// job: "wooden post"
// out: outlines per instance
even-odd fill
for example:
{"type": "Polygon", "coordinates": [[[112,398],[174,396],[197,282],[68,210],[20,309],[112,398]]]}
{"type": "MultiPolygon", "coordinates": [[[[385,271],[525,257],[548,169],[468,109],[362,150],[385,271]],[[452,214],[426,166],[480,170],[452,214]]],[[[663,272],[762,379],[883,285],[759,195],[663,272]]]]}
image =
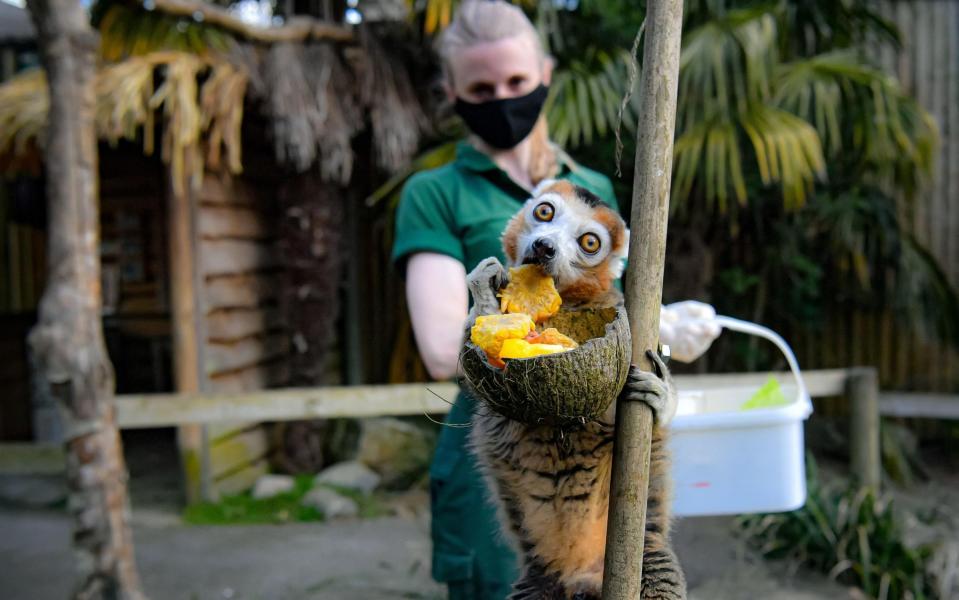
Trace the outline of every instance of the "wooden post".
{"type": "Polygon", "coordinates": [[[135,567],[126,484],[127,476],[119,434],[115,425],[114,373],[104,345],[101,316],[97,143],[94,127],[95,101],[94,78],[99,37],[89,24],[87,15],[77,0],[30,0],[28,7],[37,30],[39,50],[47,78],[50,102],[44,147],[48,202],[48,280],[39,308],[38,323],[29,336],[30,351],[39,370],[34,380],[55,399],[62,416],[67,463],[68,505],[74,519],[73,542],[76,579],[73,598],[130,600],[144,598],[135,567]]]}
{"type": "Polygon", "coordinates": [[[849,398],[851,410],[850,437],[850,471],[860,484],[878,491],[881,483],[880,418],[878,401],[879,397],[879,389],[877,371],[873,368],[858,368],[851,370],[847,383],[847,394],[849,398]]]}
{"type": "MultiPolygon", "coordinates": [[[[196,252],[195,231],[191,193],[187,185],[182,192],[177,192],[178,186],[171,179],[168,183],[168,203],[170,282],[170,296],[172,327],[172,349],[175,390],[179,392],[196,393],[201,391],[200,344],[196,297],[196,252]]],[[[177,438],[184,479],[186,500],[190,505],[210,497],[208,458],[208,446],[205,442],[205,428],[197,423],[178,427],[177,438]]]]}
{"type": "MultiPolygon", "coordinates": [[[[631,236],[626,284],[626,307],[632,334],[632,362],[648,370],[653,369],[644,355],[647,349],[657,350],[668,216],[682,21],[682,0],[649,0],[647,7],[644,53],[640,92],[641,104],[638,128],[630,227],[631,236]]],[[[603,600],[634,600],[641,596],[642,564],[653,420],[649,407],[619,400],[617,406],[613,466],[603,585],[603,600]]]]}

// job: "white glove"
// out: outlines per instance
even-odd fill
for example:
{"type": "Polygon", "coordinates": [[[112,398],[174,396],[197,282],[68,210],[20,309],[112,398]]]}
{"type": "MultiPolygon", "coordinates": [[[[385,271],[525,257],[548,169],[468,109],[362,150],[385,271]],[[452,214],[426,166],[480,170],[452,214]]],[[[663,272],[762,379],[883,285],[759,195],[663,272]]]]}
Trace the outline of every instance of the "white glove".
{"type": "Polygon", "coordinates": [[[703,354],[720,334],[722,329],[715,319],[716,314],[714,308],[708,304],[696,301],[683,301],[661,307],[660,330],[660,343],[669,346],[672,357],[681,362],[691,362],[703,354]]]}

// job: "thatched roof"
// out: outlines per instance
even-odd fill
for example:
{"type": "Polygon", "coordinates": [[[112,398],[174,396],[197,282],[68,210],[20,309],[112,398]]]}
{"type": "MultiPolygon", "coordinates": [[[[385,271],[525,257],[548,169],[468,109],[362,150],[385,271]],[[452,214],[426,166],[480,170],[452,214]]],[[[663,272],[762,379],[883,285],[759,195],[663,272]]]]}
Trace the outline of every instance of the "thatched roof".
{"type": "MultiPolygon", "coordinates": [[[[98,137],[110,141],[142,139],[144,154],[151,155],[155,149],[154,122],[159,113],[164,123],[161,145],[162,158],[171,168],[175,185],[182,188],[188,182],[198,186],[205,166],[219,167],[225,149],[227,167],[234,172],[240,172],[240,129],[247,76],[243,71],[224,61],[208,61],[183,52],[155,52],[103,67],[98,71],[95,85],[97,101],[95,124],[98,137]],[[163,75],[160,85],[154,89],[154,75],[159,70],[163,75]],[[202,85],[197,82],[200,75],[205,75],[202,85]]],[[[41,145],[49,106],[45,72],[33,69],[0,86],[0,168],[15,169],[35,162],[37,148],[41,145]]]]}
{"type": "Polygon", "coordinates": [[[26,10],[17,7],[6,3],[0,0],[0,45],[19,43],[26,43],[34,41],[36,36],[34,27],[26,10]]]}
{"type": "MultiPolygon", "coordinates": [[[[426,122],[404,66],[392,54],[384,51],[371,31],[361,28],[351,35],[348,61],[338,40],[308,38],[306,42],[270,44],[239,42],[230,37],[226,50],[198,52],[168,51],[142,52],[144,35],[141,30],[133,39],[116,41],[103,29],[104,48],[128,57],[117,63],[106,63],[97,71],[97,134],[104,140],[142,140],[145,154],[154,152],[154,120],[162,122],[162,158],[170,167],[177,185],[198,184],[204,168],[224,165],[237,174],[242,169],[240,133],[245,99],[268,119],[278,163],[301,173],[317,165],[325,179],[345,184],[351,178],[353,162],[352,138],[364,128],[371,127],[376,163],[388,170],[398,169],[412,157],[426,122]]],[[[49,104],[43,72],[28,72],[0,86],[0,172],[35,164],[41,140],[49,104]]],[[[177,21],[173,19],[163,32],[176,31],[177,21]]]]}

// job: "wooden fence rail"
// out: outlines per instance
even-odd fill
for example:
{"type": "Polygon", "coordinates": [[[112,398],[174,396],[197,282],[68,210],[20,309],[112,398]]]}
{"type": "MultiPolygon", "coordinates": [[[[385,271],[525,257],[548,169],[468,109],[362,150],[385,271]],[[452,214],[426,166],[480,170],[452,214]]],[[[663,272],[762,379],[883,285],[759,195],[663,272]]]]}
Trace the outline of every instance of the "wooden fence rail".
{"type": "MultiPolygon", "coordinates": [[[[320,418],[361,417],[427,414],[442,414],[448,412],[459,389],[454,383],[432,383],[428,384],[405,384],[273,389],[238,393],[163,394],[121,395],[116,398],[118,424],[121,429],[171,426],[192,423],[207,423],[241,421],[279,421],[320,418]]],[[[728,374],[676,376],[678,389],[705,389],[738,385],[762,385],[771,375],[788,382],[791,373],[773,373],[728,374]]],[[[804,372],[804,379],[811,396],[817,397],[845,394],[846,369],[804,372]]]]}
{"type": "MultiPolygon", "coordinates": [[[[363,418],[381,416],[444,414],[448,411],[459,390],[454,383],[375,385],[277,389],[240,393],[165,394],[121,395],[116,398],[118,426],[122,429],[177,426],[186,424],[246,421],[282,421],[321,418],[363,418]]],[[[848,396],[852,408],[850,439],[856,458],[853,468],[865,482],[876,483],[879,461],[878,431],[876,413],[886,416],[959,420],[959,395],[894,392],[879,393],[871,369],[835,369],[804,372],[803,377],[811,397],[848,396]],[[873,394],[878,394],[878,410],[874,401],[873,394]]],[[[0,445],[0,474],[48,473],[62,471],[63,452],[59,446],[19,443],[0,445]]],[[[787,382],[792,375],[787,372],[772,373],[681,375],[675,377],[679,390],[710,389],[720,387],[763,384],[771,375],[787,382]]]]}

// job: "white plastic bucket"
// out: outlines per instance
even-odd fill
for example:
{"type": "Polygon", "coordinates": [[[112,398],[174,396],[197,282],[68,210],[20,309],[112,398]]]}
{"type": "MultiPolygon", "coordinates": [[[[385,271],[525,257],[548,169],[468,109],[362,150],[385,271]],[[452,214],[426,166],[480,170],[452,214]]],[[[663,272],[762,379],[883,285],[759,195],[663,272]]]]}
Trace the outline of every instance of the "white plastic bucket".
{"type": "Polygon", "coordinates": [[[792,401],[787,404],[773,407],[742,410],[742,406],[762,385],[725,386],[709,390],[679,390],[679,406],[671,427],[670,442],[673,464],[674,514],[678,516],[696,516],[787,511],[802,507],[806,497],[803,431],[803,422],[812,412],[812,405],[793,352],[780,336],[768,328],[729,317],[717,317],[717,321],[725,329],[756,335],[772,341],[784,354],[794,377],[794,382],[778,381],[784,396],[792,401]]]}

